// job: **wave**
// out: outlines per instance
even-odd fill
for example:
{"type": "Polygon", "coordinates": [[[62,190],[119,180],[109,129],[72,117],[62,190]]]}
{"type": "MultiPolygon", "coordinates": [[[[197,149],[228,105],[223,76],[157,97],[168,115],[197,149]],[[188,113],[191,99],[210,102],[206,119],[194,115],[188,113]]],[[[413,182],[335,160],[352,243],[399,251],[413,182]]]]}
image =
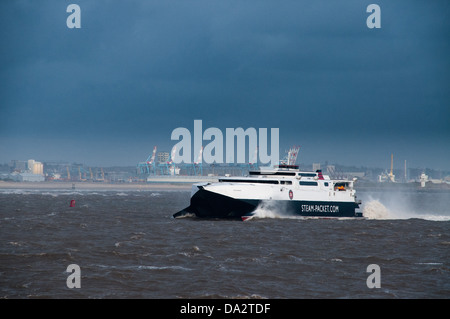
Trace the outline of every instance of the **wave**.
{"type": "Polygon", "coordinates": [[[164,270],[185,271],[192,271],[193,269],[185,267],[179,266],[159,266],[147,265],[143,265],[119,266],[110,265],[98,264],[91,264],[90,267],[99,268],[109,269],[114,270],[164,270]]]}
{"type": "Polygon", "coordinates": [[[380,200],[372,199],[367,202],[362,208],[363,216],[369,219],[385,220],[406,219],[420,219],[432,221],[450,221],[450,215],[436,214],[432,212],[427,213],[414,211],[413,209],[404,203],[400,202],[396,205],[391,203],[383,205],[380,200]]]}
{"type": "Polygon", "coordinates": [[[142,266],[137,266],[137,269],[140,270],[175,270],[188,271],[192,271],[193,269],[185,267],[179,266],[150,266],[140,265],[142,266]]]}
{"type": "Polygon", "coordinates": [[[231,295],[216,293],[203,293],[205,294],[194,295],[190,295],[186,296],[182,295],[176,297],[183,299],[187,298],[189,299],[193,298],[194,299],[267,299],[269,298],[256,294],[241,294],[231,295]]]}
{"type": "MultiPolygon", "coordinates": [[[[56,189],[35,190],[33,189],[0,189],[0,194],[3,195],[37,195],[48,196],[57,197],[61,195],[77,195],[82,196],[87,194],[87,192],[79,191],[72,191],[56,189]]],[[[88,194],[92,194],[94,193],[90,193],[88,194]]]]}
{"type": "Polygon", "coordinates": [[[0,195],[38,195],[55,197],[64,196],[79,196],[94,195],[106,197],[121,196],[142,196],[159,197],[164,194],[160,192],[152,192],[136,190],[91,190],[87,189],[79,190],[55,189],[0,189],[0,195]]]}

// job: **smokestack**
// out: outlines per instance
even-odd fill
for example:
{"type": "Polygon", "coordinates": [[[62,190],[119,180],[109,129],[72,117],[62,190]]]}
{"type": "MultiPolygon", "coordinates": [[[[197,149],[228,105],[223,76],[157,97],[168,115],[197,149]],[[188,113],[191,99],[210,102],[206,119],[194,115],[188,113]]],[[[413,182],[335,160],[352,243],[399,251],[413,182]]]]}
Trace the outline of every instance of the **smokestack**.
{"type": "Polygon", "coordinates": [[[317,170],[316,172],[318,173],[318,179],[320,180],[324,180],[324,178],[321,170],[317,170]]]}

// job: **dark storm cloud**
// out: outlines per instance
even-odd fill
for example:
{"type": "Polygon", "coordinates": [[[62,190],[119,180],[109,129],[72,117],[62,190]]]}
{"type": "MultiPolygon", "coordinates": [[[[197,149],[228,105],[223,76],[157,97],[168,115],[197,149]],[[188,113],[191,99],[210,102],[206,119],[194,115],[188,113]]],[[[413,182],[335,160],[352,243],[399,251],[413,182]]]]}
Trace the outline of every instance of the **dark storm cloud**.
{"type": "Polygon", "coordinates": [[[178,126],[192,128],[194,119],[203,119],[205,127],[280,127],[281,145],[302,144],[314,154],[313,143],[321,143],[339,154],[336,144],[346,152],[355,148],[348,138],[361,144],[376,144],[378,155],[406,142],[412,147],[420,140],[427,144],[426,136],[440,143],[441,149],[449,144],[449,53],[447,16],[449,5],[442,1],[430,3],[415,1],[377,1],[382,9],[382,29],[370,30],[366,25],[366,4],[356,0],[336,3],[325,1],[75,1],[82,9],[82,29],[74,30],[66,28],[66,8],[70,1],[8,1],[1,4],[2,73],[1,104],[2,123],[0,132],[3,136],[26,139],[32,136],[50,140],[58,138],[75,142],[90,150],[105,144],[112,150],[136,143],[136,152],[127,151],[132,163],[143,153],[142,145],[150,151],[154,144],[171,145],[170,132],[178,126]]]}

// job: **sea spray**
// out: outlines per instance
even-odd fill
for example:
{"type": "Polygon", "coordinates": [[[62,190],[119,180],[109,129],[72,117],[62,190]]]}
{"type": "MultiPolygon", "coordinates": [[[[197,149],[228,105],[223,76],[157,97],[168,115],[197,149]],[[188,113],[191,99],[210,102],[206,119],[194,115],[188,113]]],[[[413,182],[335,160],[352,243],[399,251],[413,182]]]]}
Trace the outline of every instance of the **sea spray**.
{"type": "Polygon", "coordinates": [[[447,207],[447,198],[445,193],[429,192],[388,192],[390,193],[366,194],[367,198],[363,200],[362,210],[363,216],[369,219],[388,219],[392,220],[413,219],[421,219],[433,221],[445,221],[450,220],[450,213],[447,207]]]}
{"type": "Polygon", "coordinates": [[[297,218],[300,217],[289,213],[286,203],[278,201],[278,202],[267,200],[269,201],[262,201],[257,207],[254,211],[254,218],[297,218]]]}
{"type": "Polygon", "coordinates": [[[381,203],[377,200],[371,200],[366,203],[363,208],[363,216],[369,219],[388,219],[390,215],[390,213],[388,209],[381,203]]]}

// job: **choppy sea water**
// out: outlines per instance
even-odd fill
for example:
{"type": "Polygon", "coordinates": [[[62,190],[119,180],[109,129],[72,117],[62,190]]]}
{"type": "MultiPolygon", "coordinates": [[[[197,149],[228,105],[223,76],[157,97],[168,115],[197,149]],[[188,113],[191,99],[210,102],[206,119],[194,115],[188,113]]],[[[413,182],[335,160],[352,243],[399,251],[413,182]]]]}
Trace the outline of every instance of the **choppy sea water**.
{"type": "Polygon", "coordinates": [[[358,192],[358,197],[363,201],[362,210],[368,218],[363,220],[341,219],[304,219],[286,215],[281,211],[267,207],[258,209],[258,217],[246,222],[221,220],[173,219],[171,215],[189,204],[190,190],[107,190],[54,190],[2,189],[0,193],[0,298],[289,298],[450,298],[450,191],[428,191],[378,192],[366,190],[358,192]],[[68,288],[67,280],[71,273],[66,270],[71,263],[80,266],[80,288],[68,288]],[[380,288],[369,288],[366,281],[371,274],[366,268],[373,264],[379,265],[380,288]],[[71,200],[75,200],[75,207],[69,207],[71,200]]]}

